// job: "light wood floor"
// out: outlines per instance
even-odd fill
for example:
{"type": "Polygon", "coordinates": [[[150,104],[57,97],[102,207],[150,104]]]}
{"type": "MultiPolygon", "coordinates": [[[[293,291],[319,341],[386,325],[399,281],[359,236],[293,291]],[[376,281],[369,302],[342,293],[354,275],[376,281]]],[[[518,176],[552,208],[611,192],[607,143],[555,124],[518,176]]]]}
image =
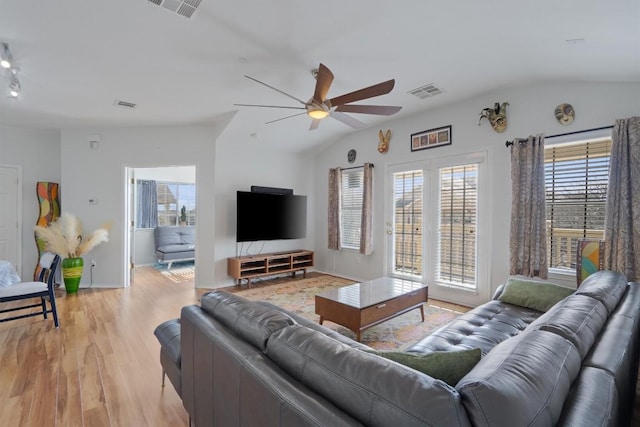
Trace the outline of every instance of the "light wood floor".
{"type": "MultiPolygon", "coordinates": [[[[51,318],[46,321],[39,317],[0,323],[0,426],[90,426],[187,426],[188,417],[178,396],[167,379],[165,388],[161,388],[161,367],[159,361],[159,344],[153,333],[156,326],[166,320],[179,317],[180,309],[185,305],[197,303],[198,298],[204,291],[194,290],[191,282],[174,283],[149,267],[136,268],[134,285],[126,289],[81,289],[77,295],[68,296],[62,289],[56,294],[61,328],[54,328],[51,318]]],[[[640,425],[640,399],[636,398],[636,425],[640,425]]],[[[290,279],[277,279],[257,285],[262,286],[290,279]]]]}

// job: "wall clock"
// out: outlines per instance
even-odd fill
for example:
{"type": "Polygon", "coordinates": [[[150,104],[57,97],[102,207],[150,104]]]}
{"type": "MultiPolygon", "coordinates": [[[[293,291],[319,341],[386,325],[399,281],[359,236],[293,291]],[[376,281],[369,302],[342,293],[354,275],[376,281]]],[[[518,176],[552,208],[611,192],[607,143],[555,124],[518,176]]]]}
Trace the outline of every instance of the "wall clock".
{"type": "Polygon", "coordinates": [[[356,157],[356,150],[354,149],[352,149],[348,151],[347,155],[347,159],[349,163],[353,163],[355,161],[356,157]]]}

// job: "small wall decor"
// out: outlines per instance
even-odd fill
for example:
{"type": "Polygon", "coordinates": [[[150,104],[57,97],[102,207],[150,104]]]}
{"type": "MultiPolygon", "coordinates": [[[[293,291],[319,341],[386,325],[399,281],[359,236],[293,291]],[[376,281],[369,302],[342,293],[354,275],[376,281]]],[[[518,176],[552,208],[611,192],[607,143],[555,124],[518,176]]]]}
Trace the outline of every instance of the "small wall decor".
{"type": "Polygon", "coordinates": [[[452,144],[452,125],[441,127],[428,130],[417,133],[411,134],[411,151],[416,151],[446,145],[452,144]]]}
{"type": "Polygon", "coordinates": [[[389,144],[391,135],[391,131],[389,128],[384,135],[382,130],[379,130],[379,138],[378,151],[383,154],[387,153],[389,149],[389,144]]]}
{"type": "Polygon", "coordinates": [[[347,159],[349,163],[353,163],[354,162],[356,158],[356,154],[357,154],[355,149],[350,149],[347,154],[347,159]]]}
{"type": "Polygon", "coordinates": [[[508,102],[500,103],[496,102],[493,108],[486,108],[481,111],[478,126],[480,126],[482,118],[485,118],[489,121],[492,127],[496,132],[501,133],[505,131],[507,124],[506,108],[509,104],[508,102]]]}
{"type": "Polygon", "coordinates": [[[556,107],[555,112],[554,110],[555,117],[558,122],[563,125],[568,125],[572,123],[575,117],[575,111],[571,104],[566,103],[562,103],[556,107]]]}

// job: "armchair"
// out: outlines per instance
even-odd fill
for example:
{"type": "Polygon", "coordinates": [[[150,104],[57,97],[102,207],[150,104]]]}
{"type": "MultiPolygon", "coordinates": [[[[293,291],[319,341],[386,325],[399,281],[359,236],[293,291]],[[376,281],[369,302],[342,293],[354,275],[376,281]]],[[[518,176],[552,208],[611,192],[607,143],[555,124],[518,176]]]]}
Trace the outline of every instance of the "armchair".
{"type": "Polygon", "coordinates": [[[59,265],[61,260],[60,256],[47,252],[45,252],[40,259],[40,270],[37,277],[38,281],[28,282],[21,282],[5,287],[0,287],[0,303],[4,303],[21,300],[26,300],[40,297],[40,302],[16,307],[12,307],[0,310],[0,313],[4,313],[40,307],[40,311],[33,312],[0,319],[0,322],[19,319],[34,316],[43,315],[44,319],[47,319],[47,314],[52,312],[55,328],[59,327],[54,290],[55,273],[59,265]],[[51,307],[48,310],[46,302],[48,298],[51,307]]]}

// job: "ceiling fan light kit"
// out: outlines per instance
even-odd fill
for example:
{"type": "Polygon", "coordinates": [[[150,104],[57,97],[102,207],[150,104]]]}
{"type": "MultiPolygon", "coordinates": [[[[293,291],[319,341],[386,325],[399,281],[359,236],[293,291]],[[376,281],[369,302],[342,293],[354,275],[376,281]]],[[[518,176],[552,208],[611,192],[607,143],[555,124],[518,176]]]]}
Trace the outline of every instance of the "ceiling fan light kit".
{"type": "MultiPolygon", "coordinates": [[[[379,115],[391,115],[399,111],[403,107],[395,106],[361,105],[351,103],[386,94],[392,90],[395,84],[395,80],[390,80],[333,98],[327,100],[327,94],[334,78],[333,74],[322,62],[317,70],[312,70],[312,75],[317,79],[313,97],[307,103],[296,97],[252,77],[245,75],[245,77],[265,86],[301,103],[302,107],[245,104],[234,104],[239,106],[296,109],[305,110],[307,115],[313,119],[309,129],[313,130],[317,128],[321,120],[329,116],[355,129],[366,128],[366,124],[344,113],[353,113],[379,115]]],[[[267,122],[271,123],[302,114],[300,113],[267,122]]]]}

